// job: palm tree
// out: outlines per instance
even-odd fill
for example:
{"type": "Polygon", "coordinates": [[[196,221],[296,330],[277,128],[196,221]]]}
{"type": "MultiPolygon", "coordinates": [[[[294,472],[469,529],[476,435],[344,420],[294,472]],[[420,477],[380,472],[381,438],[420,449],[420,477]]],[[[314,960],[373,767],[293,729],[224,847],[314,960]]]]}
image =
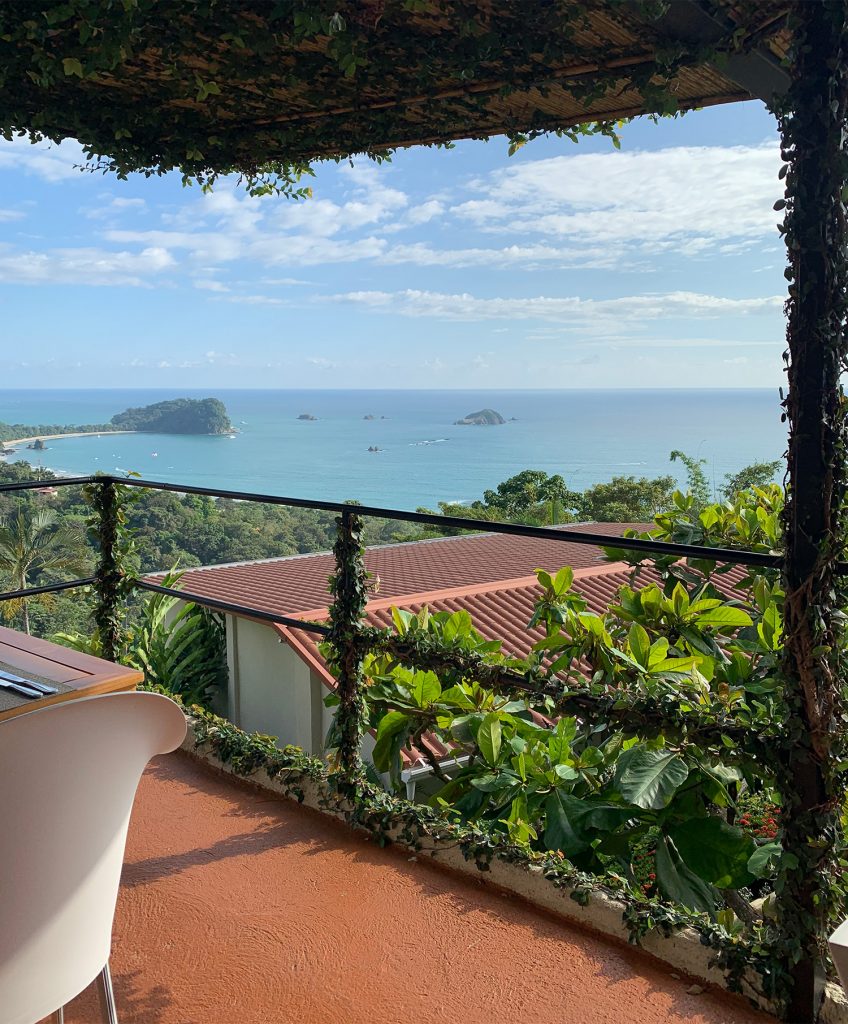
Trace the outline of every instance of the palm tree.
{"type": "MultiPolygon", "coordinates": [[[[22,503],[15,512],[0,520],[0,576],[5,584],[16,590],[24,590],[38,582],[48,582],[68,572],[78,573],[82,571],[85,559],[84,548],[80,536],[61,521],[53,509],[29,506],[22,503]]],[[[25,631],[30,634],[29,602],[24,598],[4,602],[3,615],[8,618],[22,612],[25,631]]]]}

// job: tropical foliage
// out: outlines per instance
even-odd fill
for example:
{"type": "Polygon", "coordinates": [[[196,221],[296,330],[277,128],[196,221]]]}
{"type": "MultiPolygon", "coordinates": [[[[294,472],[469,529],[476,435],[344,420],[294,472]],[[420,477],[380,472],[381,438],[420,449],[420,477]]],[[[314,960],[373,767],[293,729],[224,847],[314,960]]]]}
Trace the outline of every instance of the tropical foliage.
{"type": "MultiPolygon", "coordinates": [[[[364,666],[372,725],[376,730],[373,764],[398,786],[404,750],[415,746],[434,767],[429,802],[457,818],[533,850],[554,850],[584,872],[624,877],[636,890],[706,913],[751,924],[760,914],[749,902],[774,887],[780,835],[773,811],[769,829],[752,828],[741,807],[780,805],[763,739],[779,733],[784,712],[780,676],[783,595],[774,569],[750,571],[728,582],[729,566],[705,560],[683,563],[671,557],[652,560],[656,578],[644,582],[645,565],[639,557],[611,549],[608,557],[632,562],[635,577],[603,615],[590,611],[568,567],[553,576],[539,570],[540,597],[530,624],[543,632],[528,660],[510,658],[476,631],[467,613],[394,612],[395,643],[367,656],[364,666]],[[433,671],[418,669],[406,650],[449,650],[456,666],[433,671]],[[424,741],[429,735],[450,748],[459,768],[443,769],[424,741]],[[574,712],[574,700],[585,697],[607,699],[612,714],[574,712]],[[637,712],[647,706],[673,711],[670,728],[658,729],[637,712]],[[653,870],[647,884],[640,865],[648,845],[653,870]],[[487,685],[493,667],[503,672],[504,686],[487,685]],[[509,680],[535,679],[534,688],[510,686],[509,680]],[[468,670],[474,658],[485,671],[468,670]]],[[[674,492],[672,509],[657,516],[654,528],[641,536],[773,553],[779,550],[783,489],[773,483],[699,510],[696,496],[674,492]]]]}
{"type": "MultiPolygon", "coordinates": [[[[85,565],[84,538],[71,524],[61,521],[55,510],[44,507],[33,507],[23,503],[0,519],[0,580],[5,591],[25,590],[36,583],[56,582],[68,574],[78,574],[85,565]]],[[[30,602],[36,600],[48,605],[56,599],[50,595],[42,595],[36,598],[18,598],[3,602],[2,613],[8,620],[20,615],[23,627],[28,634],[31,630],[30,602]]]]}

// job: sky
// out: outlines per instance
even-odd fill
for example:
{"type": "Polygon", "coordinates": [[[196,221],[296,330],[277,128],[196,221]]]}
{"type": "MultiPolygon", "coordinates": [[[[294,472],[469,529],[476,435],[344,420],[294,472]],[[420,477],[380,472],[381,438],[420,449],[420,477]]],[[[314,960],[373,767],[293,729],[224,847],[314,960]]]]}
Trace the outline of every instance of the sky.
{"type": "Polygon", "coordinates": [[[220,180],[211,196],[183,186],[178,175],[126,180],[80,171],[81,146],[0,142],[0,377],[3,387],[487,388],[774,387],[782,383],[784,256],[772,204],[782,195],[776,123],[759,102],[710,108],[657,124],[641,119],[622,128],[620,151],[606,139],[533,141],[509,158],[505,139],[458,143],[453,150],[410,149],[378,167],[366,160],[317,166],[312,199],[250,198],[234,179],[220,180]]]}

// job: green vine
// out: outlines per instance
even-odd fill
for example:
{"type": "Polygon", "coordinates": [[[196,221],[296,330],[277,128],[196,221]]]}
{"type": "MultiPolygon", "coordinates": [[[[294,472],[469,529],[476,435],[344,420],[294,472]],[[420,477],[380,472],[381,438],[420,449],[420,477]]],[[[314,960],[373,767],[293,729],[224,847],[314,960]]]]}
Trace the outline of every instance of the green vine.
{"type": "Polygon", "coordinates": [[[95,587],[96,603],[93,615],[103,657],[109,660],[120,660],[125,650],[125,625],[126,601],[132,591],[136,579],[134,539],[127,518],[127,507],[140,498],[140,491],[108,480],[103,480],[87,485],[82,492],[91,510],[87,523],[88,536],[99,555],[95,573],[97,582],[95,587]]]}
{"type": "Polygon", "coordinates": [[[362,734],[368,718],[362,667],[368,645],[361,627],[368,595],[367,574],[363,560],[362,521],[355,513],[345,510],[337,520],[337,538],[334,549],[337,570],[329,582],[333,600],[330,611],[330,632],[327,639],[331,666],[336,675],[340,702],[336,720],[338,732],[338,762],[342,778],[347,785],[357,785],[364,778],[360,749],[362,734]]]}
{"type": "Polygon", "coordinates": [[[780,738],[778,780],[783,800],[783,856],[777,881],[778,925],[777,951],[791,971],[786,1002],[789,1019],[808,1022],[816,1017],[826,934],[835,920],[845,915],[846,885],[836,856],[844,844],[839,813],[846,783],[841,767],[846,755],[845,579],[836,573],[837,561],[844,555],[846,532],[846,417],[841,381],[848,356],[848,229],[846,223],[848,156],[845,133],[848,110],[848,10],[842,0],[821,0],[792,8],[792,85],[779,118],[786,194],[775,207],[786,211],[782,228],[788,252],[787,350],[788,396],[784,404],[789,425],[788,490],[784,518],[786,553],[784,564],[785,638],[783,672],[789,715],[780,738]]]}

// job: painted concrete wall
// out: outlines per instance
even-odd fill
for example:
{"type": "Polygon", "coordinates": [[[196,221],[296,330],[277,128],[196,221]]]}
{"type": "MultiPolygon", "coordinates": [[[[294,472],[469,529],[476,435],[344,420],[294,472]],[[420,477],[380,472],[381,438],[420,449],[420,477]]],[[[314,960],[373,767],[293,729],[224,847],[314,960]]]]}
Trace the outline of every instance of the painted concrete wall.
{"type": "Polygon", "coordinates": [[[322,750],[324,734],[323,697],[327,692],[321,682],[287,644],[281,642],[279,635],[272,626],[235,616],[227,616],[227,638],[229,675],[228,716],[243,729],[277,736],[280,745],[292,744],[302,747],[306,752],[318,754],[322,750]]]}

